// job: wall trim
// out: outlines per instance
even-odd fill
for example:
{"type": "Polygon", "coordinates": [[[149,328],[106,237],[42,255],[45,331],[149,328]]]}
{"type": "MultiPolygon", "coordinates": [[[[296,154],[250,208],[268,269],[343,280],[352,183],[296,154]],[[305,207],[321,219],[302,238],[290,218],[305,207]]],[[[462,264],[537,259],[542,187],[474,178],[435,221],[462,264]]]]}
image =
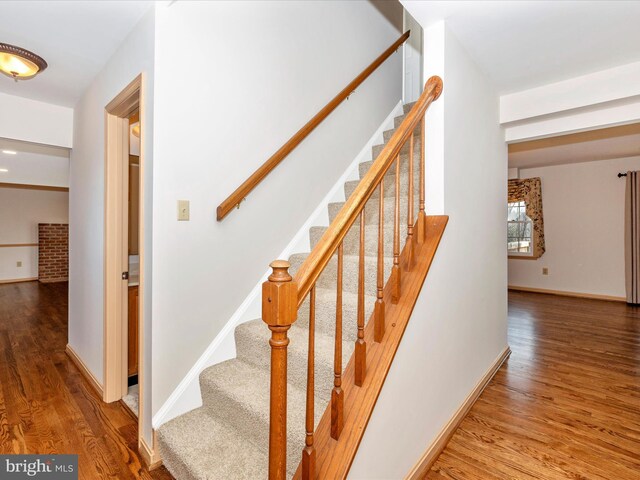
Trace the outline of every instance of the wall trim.
{"type": "MultiPolygon", "coordinates": [[[[261,298],[262,284],[272,272],[267,270],[236,311],[153,417],[152,426],[157,429],[164,423],[202,405],[202,401],[199,382],[199,375],[205,368],[236,357],[235,329],[239,324],[261,317],[261,298]]],[[[309,230],[313,226],[329,226],[328,203],[344,201],[344,184],[349,180],[359,179],[359,164],[372,159],[372,146],[384,143],[383,132],[394,127],[394,118],[404,113],[401,99],[395,106],[327,194],[277,258],[287,258],[294,253],[311,251],[309,230]]]]}
{"type": "Polygon", "coordinates": [[[140,436],[139,441],[138,447],[139,453],[148,470],[151,471],[156,469],[162,465],[162,461],[158,453],[156,437],[156,432],[154,429],[152,432],[153,444],[153,448],[150,448],[143,436],[140,436]]]}
{"type": "Polygon", "coordinates": [[[39,243],[18,243],[16,244],[0,244],[0,248],[4,248],[23,247],[37,247],[39,243]]]}
{"type": "Polygon", "coordinates": [[[52,186],[42,185],[24,184],[0,182],[0,188],[28,189],[33,190],[57,191],[62,192],[68,192],[70,187],[52,186]]]}
{"type": "Polygon", "coordinates": [[[103,388],[99,381],[95,377],[86,365],[71,346],[67,343],[65,350],[66,353],[85,379],[92,387],[96,392],[101,400],[103,396],[103,388]]]}
{"type": "Polygon", "coordinates": [[[39,277],[29,277],[29,278],[9,279],[4,279],[0,280],[0,284],[18,283],[25,282],[37,281],[39,277]]]}
{"type": "Polygon", "coordinates": [[[477,400],[503,364],[511,354],[511,350],[508,345],[500,354],[467,397],[461,405],[424,453],[416,464],[406,476],[404,480],[418,480],[424,478],[426,474],[442,452],[457,429],[477,400]]]}
{"type": "Polygon", "coordinates": [[[509,285],[507,289],[514,291],[547,294],[570,297],[590,299],[621,302],[626,302],[626,298],[624,297],[605,295],[576,292],[546,289],[526,287],[509,285]]]}

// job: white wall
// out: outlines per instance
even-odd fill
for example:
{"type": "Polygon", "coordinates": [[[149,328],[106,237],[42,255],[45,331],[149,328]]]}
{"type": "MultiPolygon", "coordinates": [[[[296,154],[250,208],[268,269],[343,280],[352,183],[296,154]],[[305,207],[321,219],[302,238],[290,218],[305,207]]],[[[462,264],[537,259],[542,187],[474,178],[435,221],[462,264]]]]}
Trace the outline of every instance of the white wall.
{"type": "Polygon", "coordinates": [[[526,169],[520,169],[520,178],[540,177],[542,182],[543,205],[546,251],[541,258],[534,260],[509,259],[509,285],[535,288],[620,297],[625,297],[624,240],[624,208],[625,180],[617,177],[617,173],[640,169],[640,157],[627,158],[526,169]],[[542,275],[542,267],[549,267],[549,275],[542,275]]]}
{"type": "Polygon", "coordinates": [[[361,71],[401,35],[400,27],[391,24],[379,9],[400,9],[397,3],[344,2],[257,2],[177,2],[168,7],[158,7],[156,35],[154,209],[154,327],[153,394],[155,411],[166,400],[276,258],[401,98],[402,82],[400,54],[393,56],[321,125],[247,198],[240,209],[217,223],[216,206],[361,71]],[[191,200],[191,221],[176,221],[176,200],[191,200]],[[197,66],[198,76],[175,67],[177,58],[180,65],[197,66]]]}
{"type": "MultiPolygon", "coordinates": [[[[70,173],[70,257],[69,312],[69,342],[98,380],[103,381],[103,361],[104,207],[104,126],[105,106],[124,88],[143,72],[143,104],[142,133],[145,167],[144,183],[150,187],[145,190],[144,205],[146,215],[144,219],[146,254],[151,257],[151,201],[153,130],[154,12],[152,8],[134,29],[98,75],[75,107],[74,124],[74,145],[71,154],[70,173]]],[[[150,342],[145,347],[145,379],[151,379],[150,343],[151,310],[149,301],[145,314],[146,339],[150,342]]],[[[151,443],[151,408],[146,408],[143,432],[147,441],[151,443]]],[[[146,281],[144,294],[149,300],[151,292],[151,270],[149,261],[144,272],[146,281]]]]}
{"type": "Polygon", "coordinates": [[[6,94],[0,92],[0,138],[4,138],[69,148],[72,146],[73,132],[73,109],[65,107],[6,94]]]}
{"type": "MultiPolygon", "coordinates": [[[[0,245],[11,244],[38,243],[38,223],[68,223],[68,193],[64,192],[7,188],[0,188],[0,245]]],[[[33,278],[38,277],[38,262],[37,247],[1,247],[0,252],[0,281],[33,278]],[[22,262],[22,267],[17,266],[18,261],[22,262]]]]}
{"type": "Polygon", "coordinates": [[[443,151],[444,212],[451,218],[428,275],[349,474],[353,479],[403,479],[507,345],[507,276],[505,247],[506,229],[506,211],[507,153],[502,130],[499,125],[498,94],[447,28],[441,24],[425,29],[425,38],[437,43],[438,36],[426,31],[433,27],[440,30],[440,47],[444,52],[444,136],[427,136],[427,142],[441,142],[443,151]]]}

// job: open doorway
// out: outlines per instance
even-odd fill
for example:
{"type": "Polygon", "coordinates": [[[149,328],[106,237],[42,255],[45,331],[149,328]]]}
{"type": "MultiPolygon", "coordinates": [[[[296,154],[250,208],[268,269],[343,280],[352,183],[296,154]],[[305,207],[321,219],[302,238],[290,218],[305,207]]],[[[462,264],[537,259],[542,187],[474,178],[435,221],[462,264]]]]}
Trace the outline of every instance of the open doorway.
{"type": "Polygon", "coordinates": [[[143,240],[144,236],[142,199],[144,158],[141,122],[144,116],[141,110],[141,91],[142,79],[140,75],[106,106],[105,179],[105,301],[104,314],[104,402],[122,401],[138,419],[138,438],[140,439],[142,412],[144,407],[143,376],[143,331],[142,324],[144,304],[144,257],[143,240]]]}
{"type": "Polygon", "coordinates": [[[512,290],[625,302],[626,298],[625,279],[626,262],[625,257],[625,182],[627,171],[640,171],[640,124],[634,123],[509,144],[508,218],[508,285],[512,290]]]}

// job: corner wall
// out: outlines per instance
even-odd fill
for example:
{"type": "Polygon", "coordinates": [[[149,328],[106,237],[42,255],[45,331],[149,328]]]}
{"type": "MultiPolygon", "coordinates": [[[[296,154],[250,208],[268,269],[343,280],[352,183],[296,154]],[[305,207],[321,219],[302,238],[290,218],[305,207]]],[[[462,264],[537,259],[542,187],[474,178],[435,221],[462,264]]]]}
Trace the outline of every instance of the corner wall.
{"type": "Polygon", "coordinates": [[[427,144],[437,142],[444,156],[430,160],[442,166],[442,174],[427,169],[427,175],[435,175],[433,182],[441,182],[444,199],[444,213],[450,215],[450,220],[371,418],[349,475],[353,479],[373,479],[404,478],[507,346],[507,262],[505,249],[506,221],[507,150],[499,120],[498,94],[444,23],[425,28],[426,52],[441,48],[444,72],[429,64],[429,55],[425,55],[425,78],[435,73],[443,75],[444,89],[441,99],[444,118],[443,135],[435,135],[428,125],[427,144]]]}
{"type": "MultiPolygon", "coordinates": [[[[155,15],[153,6],[132,31],[95,79],[74,108],[74,144],[71,153],[69,176],[69,246],[70,250],[69,261],[69,343],[99,382],[103,383],[104,269],[105,149],[105,106],[142,72],[143,74],[143,106],[142,136],[145,155],[145,171],[144,182],[148,187],[145,191],[144,204],[145,212],[144,223],[146,256],[151,257],[151,232],[153,151],[153,84],[155,15]]],[[[150,344],[145,346],[145,379],[151,379],[151,299],[151,262],[147,262],[145,270],[145,286],[146,306],[144,322],[145,328],[145,340],[150,344]]],[[[144,411],[144,437],[151,446],[151,407],[144,411]]],[[[151,389],[145,384],[146,392],[151,389]]]]}
{"type": "Polygon", "coordinates": [[[540,177],[542,182],[543,208],[546,252],[537,260],[509,259],[509,285],[524,287],[625,298],[624,235],[625,179],[617,177],[617,173],[640,169],[640,157],[626,158],[525,169],[519,171],[520,178],[540,177]],[[549,267],[549,275],[542,275],[542,267],[549,267]]]}
{"type": "Polygon", "coordinates": [[[401,35],[402,11],[397,2],[289,2],[220,2],[177,2],[168,7],[158,7],[156,39],[154,214],[154,361],[154,413],[164,403],[267,270],[270,262],[282,251],[402,97],[401,54],[394,54],[375,72],[260,184],[240,207],[219,223],[216,219],[216,206],[224,199],[340,91],[401,35]],[[190,200],[191,221],[176,221],[176,200],[190,200]],[[197,75],[176,68],[177,57],[182,65],[197,65],[197,75]]]}

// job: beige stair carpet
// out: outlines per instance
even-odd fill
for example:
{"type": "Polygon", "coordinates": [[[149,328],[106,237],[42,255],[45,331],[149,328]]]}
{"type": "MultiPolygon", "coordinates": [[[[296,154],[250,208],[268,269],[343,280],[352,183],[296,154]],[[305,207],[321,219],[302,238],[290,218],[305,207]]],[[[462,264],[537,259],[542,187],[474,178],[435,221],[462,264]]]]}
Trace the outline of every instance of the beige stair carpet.
{"type": "MultiPolygon", "coordinates": [[[[157,431],[160,454],[164,464],[178,480],[214,480],[267,479],[268,473],[269,396],[270,388],[270,331],[260,318],[237,326],[235,333],[237,358],[206,368],[199,377],[204,405],[164,424],[157,431]]],[[[328,404],[333,386],[334,335],[335,331],[337,260],[335,255],[316,283],[315,384],[315,421],[317,425],[328,404]]],[[[307,363],[309,298],[299,310],[298,319],[289,332],[290,342],[288,350],[288,454],[287,471],[293,476],[300,461],[304,438],[307,363]]],[[[356,222],[344,240],[343,295],[343,370],[352,354],[357,333],[357,300],[359,253],[359,222],[356,222]]],[[[365,208],[365,318],[369,319],[375,302],[378,240],[378,190],[365,208]]],[[[407,231],[407,193],[409,181],[414,181],[414,213],[418,212],[420,138],[416,134],[414,154],[414,179],[408,178],[408,145],[401,150],[401,246],[405,243],[407,231]]],[[[385,283],[390,274],[393,261],[393,241],[395,170],[394,165],[385,177],[384,234],[384,261],[385,283]]],[[[290,256],[291,272],[295,273],[307,257],[308,252],[290,256]]],[[[327,227],[311,227],[310,234],[312,249],[318,242],[327,227]]],[[[332,221],[345,203],[329,204],[329,216],[332,221]]],[[[350,181],[344,185],[347,199],[359,182],[350,181]]],[[[397,129],[412,105],[406,105],[402,116],[397,117],[394,123],[397,129]]],[[[360,164],[359,174],[362,179],[373,162],[360,164]]],[[[373,146],[374,159],[380,152],[384,145],[373,146]]],[[[395,130],[383,132],[386,144],[395,130]]]]}

